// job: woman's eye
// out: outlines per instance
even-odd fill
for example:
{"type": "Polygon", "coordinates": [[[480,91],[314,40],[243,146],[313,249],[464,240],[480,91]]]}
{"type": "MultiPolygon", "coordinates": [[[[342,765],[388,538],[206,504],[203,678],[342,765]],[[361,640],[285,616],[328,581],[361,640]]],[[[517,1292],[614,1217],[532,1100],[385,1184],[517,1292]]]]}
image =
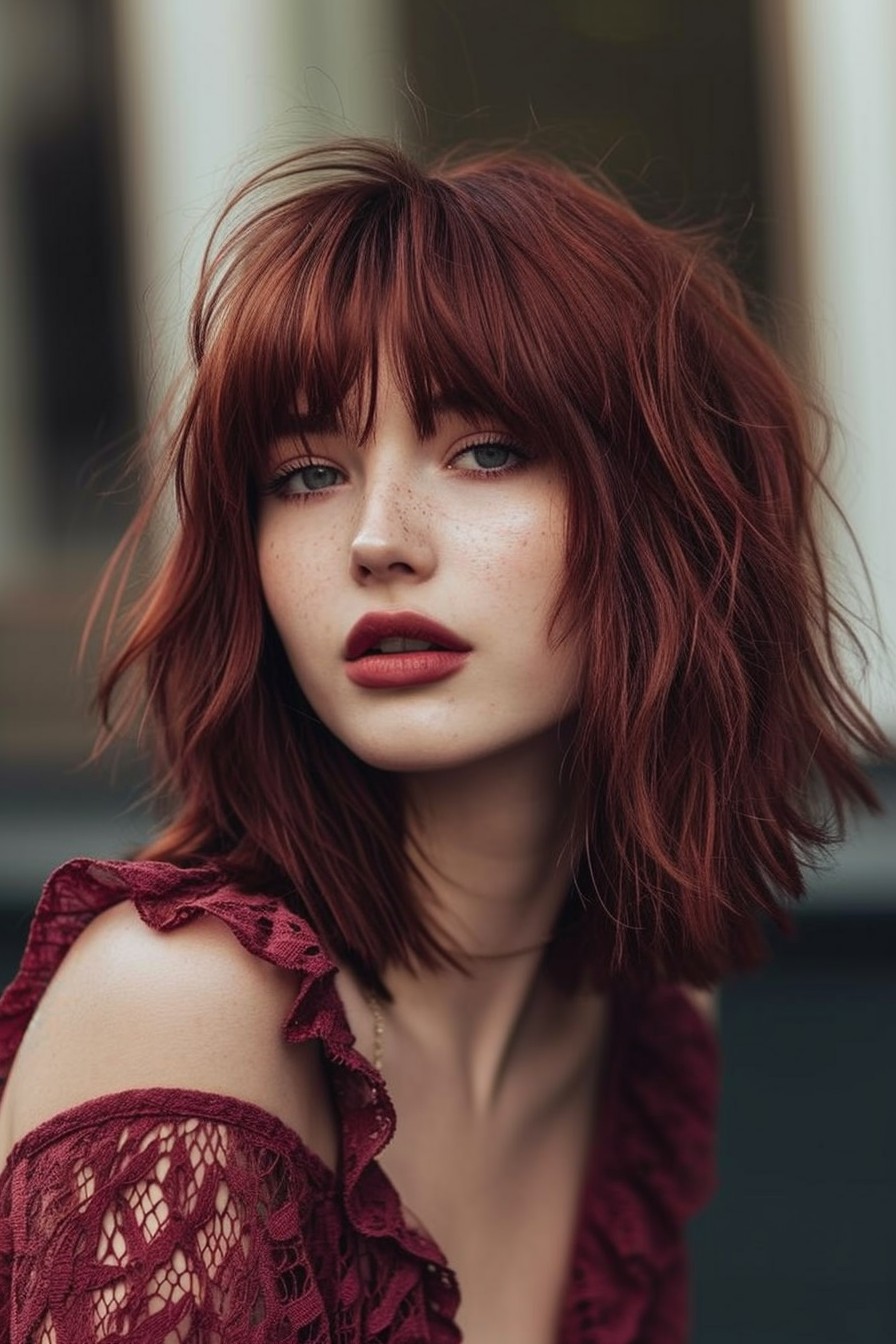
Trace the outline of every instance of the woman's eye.
{"type": "Polygon", "coordinates": [[[321,464],[308,464],[282,474],[278,477],[274,486],[276,493],[285,496],[305,495],[323,490],[338,484],[342,474],[337,468],[321,464]]]}
{"type": "Polygon", "coordinates": [[[490,441],[472,445],[461,452],[453,459],[452,466],[462,466],[466,469],[477,468],[482,474],[495,473],[512,468],[525,460],[523,453],[510,445],[499,441],[490,441]]]}

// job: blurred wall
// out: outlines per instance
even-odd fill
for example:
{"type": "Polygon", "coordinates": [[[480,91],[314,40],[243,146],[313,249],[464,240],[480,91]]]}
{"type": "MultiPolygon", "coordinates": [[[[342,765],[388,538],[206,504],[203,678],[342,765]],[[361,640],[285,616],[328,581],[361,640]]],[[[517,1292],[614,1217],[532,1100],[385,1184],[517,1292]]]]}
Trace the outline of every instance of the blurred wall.
{"type": "MultiPolygon", "coordinates": [[[[771,207],[772,289],[789,318],[788,343],[799,360],[811,369],[837,419],[830,479],[856,533],[876,596],[886,647],[868,645],[873,660],[865,678],[856,667],[856,680],[877,716],[896,734],[896,543],[890,510],[896,495],[896,467],[891,390],[896,364],[896,207],[896,6],[889,0],[763,0],[757,10],[762,76],[763,140],[771,207]]],[[[843,575],[843,592],[870,614],[868,592],[854,548],[841,526],[830,537],[843,575]]]]}
{"type": "Polygon", "coordinates": [[[391,134],[394,124],[391,87],[397,54],[391,0],[330,0],[296,4],[286,0],[189,0],[122,0],[113,6],[123,148],[122,169],[128,233],[129,263],[138,300],[135,337],[142,353],[140,386],[150,402],[182,365],[187,310],[196,286],[201,259],[214,219],[228,193],[267,162],[301,142],[343,134],[391,134]]]}

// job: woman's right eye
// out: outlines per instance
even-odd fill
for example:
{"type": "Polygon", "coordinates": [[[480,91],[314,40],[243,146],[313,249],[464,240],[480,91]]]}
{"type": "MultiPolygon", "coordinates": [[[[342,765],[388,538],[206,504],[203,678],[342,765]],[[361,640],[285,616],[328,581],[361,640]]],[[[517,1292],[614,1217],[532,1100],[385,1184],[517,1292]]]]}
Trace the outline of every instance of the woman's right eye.
{"type": "Polygon", "coordinates": [[[280,471],[265,489],[265,493],[271,493],[283,497],[291,497],[304,496],[322,491],[338,484],[343,473],[335,467],[323,464],[307,464],[300,467],[295,467],[280,471]]]}

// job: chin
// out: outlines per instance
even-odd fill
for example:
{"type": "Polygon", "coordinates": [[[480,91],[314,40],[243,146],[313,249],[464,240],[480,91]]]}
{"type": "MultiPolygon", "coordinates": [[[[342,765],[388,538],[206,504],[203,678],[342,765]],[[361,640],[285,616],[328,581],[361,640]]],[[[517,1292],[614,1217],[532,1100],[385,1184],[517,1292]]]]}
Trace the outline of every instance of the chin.
{"type": "Polygon", "coordinates": [[[470,765],[492,753],[487,751],[461,750],[456,743],[450,746],[431,742],[418,746],[404,742],[399,750],[395,742],[384,744],[361,744],[346,742],[348,749],[367,765],[385,772],[407,774],[426,773],[459,768],[470,765]]]}
{"type": "Polygon", "coordinates": [[[419,712],[422,707],[407,704],[397,714],[393,706],[384,717],[368,713],[361,715],[335,712],[335,707],[323,702],[317,709],[320,719],[353,755],[370,767],[389,773],[410,774],[460,770],[489,762],[520,765],[534,751],[539,758],[546,753],[551,757],[568,746],[568,734],[561,731],[568,721],[558,718],[552,705],[544,715],[502,715],[494,705],[473,714],[457,704],[440,707],[437,713],[419,712]]]}
{"type": "Polygon", "coordinates": [[[509,766],[517,765],[534,750],[540,755],[547,748],[552,754],[557,748],[557,725],[552,725],[548,730],[523,735],[509,734],[505,736],[494,734],[490,738],[462,739],[456,735],[420,734],[409,732],[382,740],[341,738],[349,750],[369,766],[385,772],[412,775],[462,770],[489,763],[494,766],[502,762],[509,766]]]}

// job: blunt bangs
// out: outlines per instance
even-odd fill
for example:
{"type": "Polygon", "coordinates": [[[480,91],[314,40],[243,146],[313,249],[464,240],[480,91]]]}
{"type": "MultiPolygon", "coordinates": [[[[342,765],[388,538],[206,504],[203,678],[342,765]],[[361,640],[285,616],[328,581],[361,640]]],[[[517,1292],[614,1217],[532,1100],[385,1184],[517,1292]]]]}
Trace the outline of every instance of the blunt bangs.
{"type": "Polygon", "coordinates": [[[210,259],[192,322],[199,391],[206,382],[215,387],[214,420],[200,441],[224,453],[235,498],[243,494],[242,472],[262,470],[272,442],[298,422],[336,423],[362,441],[370,434],[381,366],[388,361],[421,437],[431,435],[441,405],[497,418],[514,434],[563,462],[594,445],[594,431],[610,425],[607,350],[613,295],[601,289],[599,276],[570,257],[559,259],[548,238],[558,211],[549,174],[523,184],[513,172],[497,173],[498,160],[422,172],[391,173],[391,151],[348,148],[311,152],[292,174],[265,174],[235,204],[244,209],[273,186],[286,194],[238,228],[210,259]]]}

